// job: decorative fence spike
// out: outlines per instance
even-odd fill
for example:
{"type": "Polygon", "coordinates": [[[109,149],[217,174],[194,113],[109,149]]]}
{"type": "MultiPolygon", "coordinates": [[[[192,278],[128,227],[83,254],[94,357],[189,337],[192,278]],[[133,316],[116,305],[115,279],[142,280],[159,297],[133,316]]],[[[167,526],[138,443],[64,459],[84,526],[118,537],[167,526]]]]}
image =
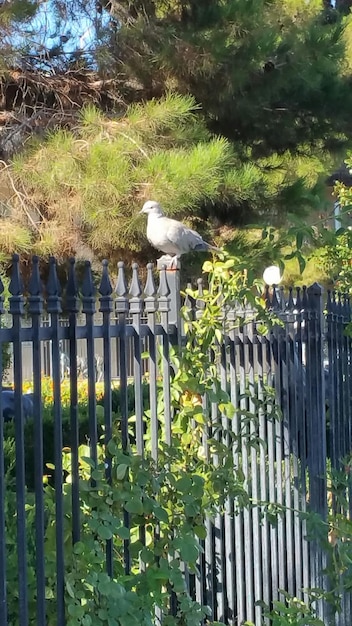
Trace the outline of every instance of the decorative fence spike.
{"type": "Polygon", "coordinates": [[[49,274],[46,288],[47,298],[47,309],[48,313],[61,313],[61,289],[57,274],[56,261],[54,257],[50,257],[49,262],[49,274]]]}
{"type": "Polygon", "coordinates": [[[301,289],[300,287],[299,287],[297,287],[296,290],[296,308],[299,312],[302,308],[301,289]]]}
{"type": "Polygon", "coordinates": [[[201,277],[197,279],[197,288],[198,296],[196,299],[196,304],[197,314],[200,315],[205,307],[205,303],[203,299],[203,277],[202,279],[201,277]]]}
{"type": "Polygon", "coordinates": [[[109,275],[108,266],[108,261],[103,259],[102,264],[102,276],[99,288],[99,292],[101,296],[106,297],[107,297],[111,296],[112,292],[112,287],[109,275]]]}
{"type": "Polygon", "coordinates": [[[331,290],[327,290],[327,297],[326,308],[328,313],[332,313],[332,305],[331,290]]]}
{"type": "Polygon", "coordinates": [[[289,294],[288,298],[287,305],[288,310],[292,311],[295,307],[293,296],[293,288],[291,287],[289,287],[289,294]]]}
{"type": "Polygon", "coordinates": [[[4,294],[3,296],[4,290],[4,286],[0,276],[0,315],[4,313],[4,294]]]}
{"type": "Polygon", "coordinates": [[[278,290],[277,285],[274,284],[272,287],[272,302],[271,300],[272,307],[274,310],[278,310],[280,307],[280,305],[278,297],[278,290]]]}
{"type": "Polygon", "coordinates": [[[265,285],[264,292],[264,298],[266,305],[267,308],[271,308],[271,304],[270,291],[269,285],[265,285]]]}
{"type": "Polygon", "coordinates": [[[100,296],[99,300],[100,302],[100,306],[99,311],[103,313],[111,313],[113,308],[112,303],[112,291],[113,291],[109,275],[108,268],[108,261],[103,259],[102,266],[102,276],[99,288],[99,292],[100,296]]]}
{"type": "Polygon", "coordinates": [[[39,270],[39,258],[35,255],[32,259],[32,271],[28,287],[29,292],[28,303],[28,312],[33,315],[38,315],[42,313],[43,308],[42,285],[39,270]]]}
{"type": "Polygon", "coordinates": [[[42,285],[39,270],[39,258],[35,254],[32,258],[32,270],[30,279],[28,287],[29,293],[32,296],[39,296],[42,292],[42,285]]]}
{"type": "Polygon", "coordinates": [[[58,278],[57,273],[57,269],[56,260],[54,257],[50,257],[49,262],[49,272],[47,286],[47,293],[51,296],[61,296],[61,287],[58,278]]]}
{"type": "Polygon", "coordinates": [[[78,288],[76,275],[75,264],[75,259],[70,257],[69,264],[69,268],[67,285],[66,290],[66,307],[68,312],[73,313],[78,313],[78,288]]]}
{"type": "Polygon", "coordinates": [[[189,281],[189,283],[187,283],[187,290],[184,302],[185,307],[191,310],[194,309],[195,305],[195,300],[188,292],[188,290],[192,290],[192,285],[189,281]]]}
{"type": "Polygon", "coordinates": [[[23,294],[23,286],[20,273],[19,262],[19,254],[14,254],[12,258],[13,265],[12,266],[11,278],[9,286],[9,290],[12,296],[18,296],[23,294]]]}
{"type": "Polygon", "coordinates": [[[116,294],[120,297],[124,297],[127,295],[128,289],[128,288],[125,275],[124,263],[122,262],[118,262],[118,274],[117,281],[115,289],[116,294]]]}
{"type": "Polygon", "coordinates": [[[278,291],[278,295],[279,305],[280,308],[283,312],[286,308],[286,304],[285,297],[284,288],[281,286],[278,291]]]}
{"type": "Polygon", "coordinates": [[[307,286],[304,285],[302,291],[303,291],[302,296],[302,307],[303,309],[307,309],[309,305],[307,290],[307,286]]]}
{"type": "Polygon", "coordinates": [[[96,290],[94,284],[92,273],[91,265],[90,261],[85,261],[85,269],[83,281],[82,286],[82,312],[85,314],[93,314],[95,311],[95,302],[96,290]]]}
{"type": "Polygon", "coordinates": [[[138,298],[142,295],[142,290],[139,278],[138,271],[138,264],[133,262],[132,267],[132,278],[129,293],[133,298],[138,298]]]}
{"type": "Polygon", "coordinates": [[[158,291],[159,296],[164,297],[165,297],[169,296],[170,292],[167,280],[166,271],[166,267],[167,266],[163,265],[160,271],[160,279],[158,291]]]}
{"type": "Polygon", "coordinates": [[[154,267],[152,263],[148,263],[147,266],[147,276],[146,283],[144,289],[144,293],[148,298],[153,297],[155,297],[156,293],[156,288],[154,279],[153,270],[154,267]]]}

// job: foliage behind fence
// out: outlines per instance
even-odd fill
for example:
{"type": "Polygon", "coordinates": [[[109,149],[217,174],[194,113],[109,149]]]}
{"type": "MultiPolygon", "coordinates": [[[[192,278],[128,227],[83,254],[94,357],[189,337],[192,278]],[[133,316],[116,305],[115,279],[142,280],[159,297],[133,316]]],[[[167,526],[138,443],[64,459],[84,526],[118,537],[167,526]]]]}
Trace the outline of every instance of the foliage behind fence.
{"type": "MultiPolygon", "coordinates": [[[[36,258],[25,298],[16,255],[10,285],[9,312],[13,326],[0,329],[0,342],[12,344],[15,397],[15,468],[0,472],[0,624],[25,626],[29,623],[69,625],[149,623],[150,616],[170,624],[196,624],[205,619],[239,625],[246,620],[260,626],[263,602],[268,606],[281,597],[279,589],[308,602],[307,588],[333,589],[325,573],[327,556],[312,525],[315,514],[326,521],[328,505],[350,519],[349,478],[344,489],[345,505],[331,497],[326,471],[340,470],[351,451],[351,341],[344,331],[352,316],[348,299],[331,293],[325,301],[319,284],[303,290],[267,290],[267,302],[281,321],[264,334],[260,320],[250,319],[231,303],[223,310],[222,332],[217,334],[207,362],[194,342],[191,347],[199,363],[206,362],[216,387],[204,391],[205,370],[196,377],[177,369],[187,344],[180,318],[177,273],[161,269],[158,290],[150,264],[144,287],[140,283],[135,265],[129,287],[121,263],[114,293],[105,263],[97,294],[88,263],[82,285],[77,285],[73,261],[70,265],[63,299],[53,258],[44,294],[36,258]],[[24,341],[32,345],[33,425],[25,423],[22,398],[24,341]],[[87,387],[87,423],[83,434],[78,396],[78,346],[85,343],[87,387]],[[49,346],[53,401],[49,410],[42,402],[43,344],[49,346]],[[68,410],[62,406],[62,344],[65,344],[70,390],[68,410]],[[33,429],[34,487],[26,484],[28,427],[33,429]],[[49,420],[53,430],[54,452],[53,466],[46,467],[45,422],[49,420]],[[102,380],[97,383],[96,342],[101,342],[102,380]],[[112,377],[118,379],[119,407],[113,407],[112,377]],[[43,492],[43,470],[50,474],[49,485],[43,492]],[[133,397],[127,392],[133,376],[133,397]],[[98,409],[97,384],[102,392],[98,409]],[[41,323],[44,309],[48,322],[41,323]]],[[[340,614],[335,616],[322,597],[315,602],[318,615],[327,623],[348,625],[352,598],[345,591],[340,614]]],[[[200,282],[197,298],[186,297],[187,319],[200,320],[205,309],[200,282]]],[[[0,421],[0,468],[8,467],[12,443],[0,421]]]]}

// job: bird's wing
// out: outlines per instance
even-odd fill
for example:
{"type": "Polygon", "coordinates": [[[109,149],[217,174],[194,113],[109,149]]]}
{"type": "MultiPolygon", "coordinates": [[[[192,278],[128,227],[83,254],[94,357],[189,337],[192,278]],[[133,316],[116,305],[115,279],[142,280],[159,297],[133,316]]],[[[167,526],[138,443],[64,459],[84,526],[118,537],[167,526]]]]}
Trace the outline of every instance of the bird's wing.
{"type": "Polygon", "coordinates": [[[202,246],[207,247],[207,245],[199,234],[178,221],[168,218],[164,218],[166,223],[162,226],[166,228],[166,234],[168,239],[174,246],[179,248],[180,252],[185,253],[196,248],[201,249],[202,246]]]}

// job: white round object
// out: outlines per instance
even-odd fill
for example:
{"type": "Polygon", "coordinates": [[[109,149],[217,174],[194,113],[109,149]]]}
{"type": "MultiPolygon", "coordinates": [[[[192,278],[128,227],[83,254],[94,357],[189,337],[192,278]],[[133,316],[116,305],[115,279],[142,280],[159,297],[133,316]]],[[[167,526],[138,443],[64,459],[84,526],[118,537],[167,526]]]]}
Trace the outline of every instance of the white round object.
{"type": "Polygon", "coordinates": [[[275,285],[279,284],[282,278],[279,267],[275,265],[273,265],[266,268],[263,273],[263,279],[267,285],[275,285]]]}

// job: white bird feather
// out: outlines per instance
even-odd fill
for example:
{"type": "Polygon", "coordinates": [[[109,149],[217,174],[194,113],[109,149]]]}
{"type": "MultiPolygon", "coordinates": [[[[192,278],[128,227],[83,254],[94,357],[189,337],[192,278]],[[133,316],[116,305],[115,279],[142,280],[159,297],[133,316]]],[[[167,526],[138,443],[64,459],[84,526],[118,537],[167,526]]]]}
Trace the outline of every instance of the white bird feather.
{"type": "Polygon", "coordinates": [[[179,259],[181,255],[185,254],[193,250],[200,251],[214,250],[219,252],[220,250],[204,241],[200,234],[178,221],[164,216],[162,209],[159,203],[155,201],[147,201],[140,212],[148,215],[147,230],[147,238],[152,246],[168,255],[172,256],[174,260],[179,259]]]}

